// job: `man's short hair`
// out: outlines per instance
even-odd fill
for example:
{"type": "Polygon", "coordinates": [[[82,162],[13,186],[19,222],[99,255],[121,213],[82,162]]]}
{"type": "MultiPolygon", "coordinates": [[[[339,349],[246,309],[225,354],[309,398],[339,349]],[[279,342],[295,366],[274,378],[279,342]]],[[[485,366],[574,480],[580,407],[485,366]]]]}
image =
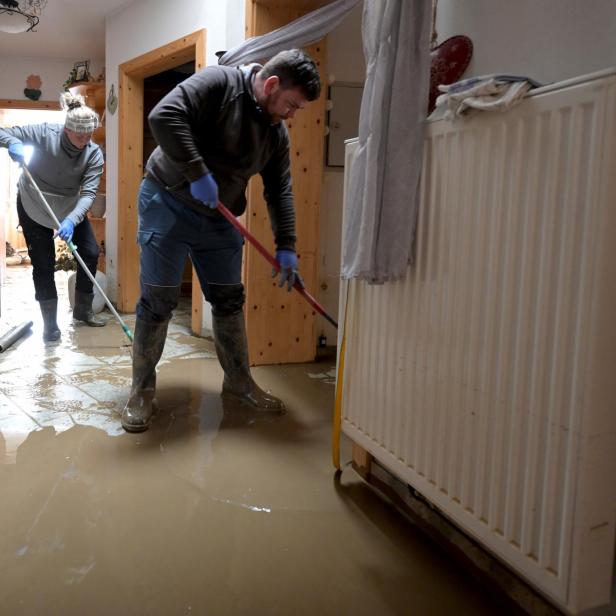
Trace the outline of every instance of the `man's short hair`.
{"type": "Polygon", "coordinates": [[[319,97],[321,86],[319,74],[315,63],[309,56],[299,49],[293,49],[280,52],[268,61],[261,70],[262,77],[266,79],[271,76],[278,76],[282,88],[287,89],[299,88],[308,101],[313,101],[319,97]]]}

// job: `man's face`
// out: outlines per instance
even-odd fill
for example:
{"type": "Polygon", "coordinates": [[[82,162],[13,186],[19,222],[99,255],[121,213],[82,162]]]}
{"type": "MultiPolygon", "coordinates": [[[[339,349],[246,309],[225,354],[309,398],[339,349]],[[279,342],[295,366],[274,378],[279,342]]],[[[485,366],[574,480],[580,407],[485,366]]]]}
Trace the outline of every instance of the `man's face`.
{"type": "Polygon", "coordinates": [[[269,117],[271,122],[275,124],[279,123],[283,120],[292,119],[297,110],[304,108],[308,101],[300,88],[283,89],[280,84],[278,77],[272,76],[267,79],[264,84],[264,101],[261,106],[265,110],[269,117]]]}
{"type": "Polygon", "coordinates": [[[90,141],[92,136],[92,132],[86,133],[80,133],[64,128],[68,138],[72,145],[79,149],[85,148],[90,141]]]}

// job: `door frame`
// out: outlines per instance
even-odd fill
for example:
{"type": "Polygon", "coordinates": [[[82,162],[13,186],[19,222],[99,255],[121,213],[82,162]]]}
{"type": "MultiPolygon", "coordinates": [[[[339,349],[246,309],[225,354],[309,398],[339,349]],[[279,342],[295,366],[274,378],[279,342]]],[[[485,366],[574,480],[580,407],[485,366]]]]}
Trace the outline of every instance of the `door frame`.
{"type": "MultiPolygon", "coordinates": [[[[188,35],[157,48],[119,65],[118,186],[118,247],[117,300],[118,308],[125,312],[133,312],[140,294],[139,275],[139,249],[135,241],[137,233],[137,194],[143,175],[143,119],[144,79],[194,60],[196,72],[204,67],[206,60],[206,29],[200,29],[188,35]]],[[[192,292],[192,313],[191,326],[194,333],[201,333],[203,302],[199,284],[193,269],[192,292]]]]}

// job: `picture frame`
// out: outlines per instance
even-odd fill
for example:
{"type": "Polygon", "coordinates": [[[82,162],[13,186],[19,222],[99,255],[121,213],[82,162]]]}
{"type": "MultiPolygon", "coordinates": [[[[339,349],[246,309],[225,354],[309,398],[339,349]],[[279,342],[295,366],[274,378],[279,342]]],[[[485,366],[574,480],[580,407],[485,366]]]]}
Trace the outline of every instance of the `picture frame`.
{"type": "Polygon", "coordinates": [[[84,61],[76,62],[73,68],[74,82],[87,81],[90,79],[90,70],[89,72],[90,60],[86,60],[84,61]]]}

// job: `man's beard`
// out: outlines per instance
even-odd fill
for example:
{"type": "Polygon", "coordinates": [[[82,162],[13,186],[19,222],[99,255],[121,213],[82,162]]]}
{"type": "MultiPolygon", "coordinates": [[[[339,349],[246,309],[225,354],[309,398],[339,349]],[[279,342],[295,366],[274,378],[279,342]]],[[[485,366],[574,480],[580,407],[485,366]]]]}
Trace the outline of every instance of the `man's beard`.
{"type": "Polygon", "coordinates": [[[278,124],[283,120],[282,116],[279,115],[274,113],[274,114],[270,113],[267,109],[263,108],[262,110],[265,120],[271,124],[278,124]]]}

